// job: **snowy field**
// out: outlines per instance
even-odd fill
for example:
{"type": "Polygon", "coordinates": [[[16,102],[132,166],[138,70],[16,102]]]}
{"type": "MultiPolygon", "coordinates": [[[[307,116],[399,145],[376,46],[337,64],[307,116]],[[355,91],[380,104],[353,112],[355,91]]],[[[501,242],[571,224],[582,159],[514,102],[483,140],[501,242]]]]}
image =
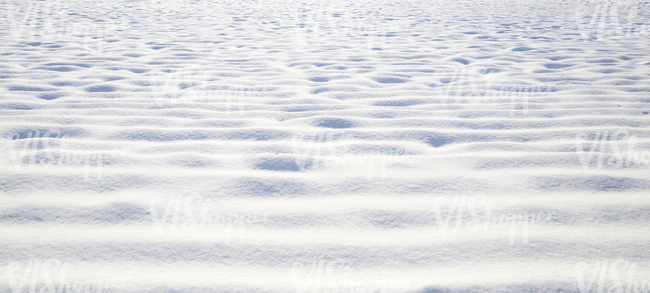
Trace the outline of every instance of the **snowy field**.
{"type": "Polygon", "coordinates": [[[501,0],[475,1],[230,1],[187,0],[139,1],[4,1],[0,4],[0,292],[343,292],[650,292],[650,5],[645,2],[516,1],[501,0]]]}

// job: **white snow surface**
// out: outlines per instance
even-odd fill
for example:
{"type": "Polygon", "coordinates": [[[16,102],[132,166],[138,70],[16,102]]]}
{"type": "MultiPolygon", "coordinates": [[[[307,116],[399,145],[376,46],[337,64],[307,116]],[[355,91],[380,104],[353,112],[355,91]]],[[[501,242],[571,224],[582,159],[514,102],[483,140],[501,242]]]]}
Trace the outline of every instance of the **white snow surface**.
{"type": "Polygon", "coordinates": [[[650,161],[650,7],[644,2],[517,1],[265,1],[0,1],[0,292],[602,292],[635,286],[650,290],[648,165],[650,161]]]}

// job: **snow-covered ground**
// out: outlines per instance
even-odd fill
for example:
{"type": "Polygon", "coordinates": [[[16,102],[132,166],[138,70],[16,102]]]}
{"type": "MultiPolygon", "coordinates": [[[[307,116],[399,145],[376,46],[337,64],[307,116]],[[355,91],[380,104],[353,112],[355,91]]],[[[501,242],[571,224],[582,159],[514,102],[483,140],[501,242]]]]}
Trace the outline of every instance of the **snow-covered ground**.
{"type": "Polygon", "coordinates": [[[0,1],[0,292],[629,292],[650,292],[650,171],[650,8],[646,3],[555,1],[230,1],[15,1],[0,1]]]}

